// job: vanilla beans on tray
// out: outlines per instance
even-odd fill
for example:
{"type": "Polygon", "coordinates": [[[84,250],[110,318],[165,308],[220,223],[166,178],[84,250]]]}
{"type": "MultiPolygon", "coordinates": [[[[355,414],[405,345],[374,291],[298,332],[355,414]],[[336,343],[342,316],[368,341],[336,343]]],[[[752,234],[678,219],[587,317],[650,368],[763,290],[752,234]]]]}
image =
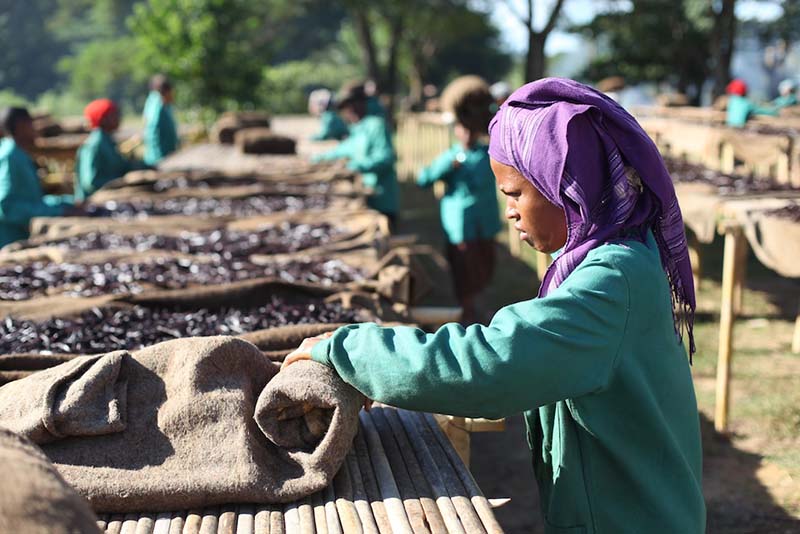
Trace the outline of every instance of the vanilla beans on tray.
{"type": "Polygon", "coordinates": [[[0,322],[0,354],[41,353],[96,354],[122,349],[134,350],[172,339],[191,336],[236,335],[262,329],[293,324],[344,323],[357,321],[357,310],[343,308],[340,303],[326,303],[320,299],[295,299],[291,302],[274,296],[266,305],[244,309],[227,308],[218,310],[202,309],[185,311],[139,306],[128,308],[94,308],[70,318],[54,318],[41,322],[36,322],[8,317],[0,322]]]}

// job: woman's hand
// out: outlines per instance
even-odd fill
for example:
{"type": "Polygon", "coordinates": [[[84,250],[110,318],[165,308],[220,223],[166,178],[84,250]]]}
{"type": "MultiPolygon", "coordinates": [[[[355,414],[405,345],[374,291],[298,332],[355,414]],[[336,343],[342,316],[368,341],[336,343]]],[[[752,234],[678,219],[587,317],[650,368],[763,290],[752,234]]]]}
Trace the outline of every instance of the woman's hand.
{"type": "Polygon", "coordinates": [[[332,336],[334,332],[326,332],[326,333],[316,336],[304,339],[298,348],[293,351],[286,356],[281,366],[281,370],[298,361],[307,360],[312,360],[311,351],[316,344],[332,336]]]}
{"type": "MultiPolygon", "coordinates": [[[[285,370],[290,365],[296,362],[306,360],[311,360],[312,358],[311,351],[316,344],[332,336],[334,332],[326,332],[326,333],[316,336],[304,339],[298,348],[286,356],[281,366],[281,370],[285,370]]],[[[365,397],[364,406],[365,410],[369,411],[373,403],[371,399],[365,397]]]]}

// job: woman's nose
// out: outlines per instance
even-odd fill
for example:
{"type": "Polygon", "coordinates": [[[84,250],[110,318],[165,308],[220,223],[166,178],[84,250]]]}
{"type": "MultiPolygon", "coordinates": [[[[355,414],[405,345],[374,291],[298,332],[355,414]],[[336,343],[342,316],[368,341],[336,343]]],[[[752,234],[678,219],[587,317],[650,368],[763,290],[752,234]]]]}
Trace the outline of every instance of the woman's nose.
{"type": "Polygon", "coordinates": [[[510,205],[506,207],[505,213],[505,217],[508,219],[514,220],[518,220],[520,217],[518,210],[514,207],[510,205]]]}

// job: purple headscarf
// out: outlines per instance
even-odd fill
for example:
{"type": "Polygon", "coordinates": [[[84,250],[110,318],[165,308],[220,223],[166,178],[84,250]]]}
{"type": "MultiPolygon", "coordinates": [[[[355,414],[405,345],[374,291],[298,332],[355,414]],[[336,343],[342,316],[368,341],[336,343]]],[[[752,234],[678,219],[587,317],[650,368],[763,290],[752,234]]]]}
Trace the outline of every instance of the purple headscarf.
{"type": "Polygon", "coordinates": [[[490,137],[489,155],[495,160],[515,168],[553,204],[563,209],[567,219],[568,236],[564,249],[545,274],[539,293],[541,297],[560,285],[592,249],[608,241],[631,235],[644,240],[647,230],[652,230],[660,251],[661,261],[671,287],[676,330],[681,337],[685,328],[689,335],[690,355],[694,352],[693,321],[696,304],[691,266],[681,213],[671,178],[655,145],[631,115],[610,98],[587,86],[568,79],[546,78],[526,85],[516,90],[501,107],[489,127],[490,137]]]}

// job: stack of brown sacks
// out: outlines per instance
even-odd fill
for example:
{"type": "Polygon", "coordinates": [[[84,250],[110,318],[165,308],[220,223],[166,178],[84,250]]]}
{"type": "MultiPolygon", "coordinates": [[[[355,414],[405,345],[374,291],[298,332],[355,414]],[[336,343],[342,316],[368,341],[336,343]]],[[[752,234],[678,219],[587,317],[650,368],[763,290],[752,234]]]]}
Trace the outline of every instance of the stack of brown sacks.
{"type": "Polygon", "coordinates": [[[358,411],[364,398],[326,367],[312,362],[299,362],[278,375],[279,366],[265,357],[254,345],[240,339],[222,336],[181,339],[162,343],[137,352],[118,351],[102,355],[81,357],[0,387],[0,425],[39,444],[64,478],[100,512],[159,512],[227,503],[290,502],[326,487],[341,466],[358,428],[358,411]]]}

